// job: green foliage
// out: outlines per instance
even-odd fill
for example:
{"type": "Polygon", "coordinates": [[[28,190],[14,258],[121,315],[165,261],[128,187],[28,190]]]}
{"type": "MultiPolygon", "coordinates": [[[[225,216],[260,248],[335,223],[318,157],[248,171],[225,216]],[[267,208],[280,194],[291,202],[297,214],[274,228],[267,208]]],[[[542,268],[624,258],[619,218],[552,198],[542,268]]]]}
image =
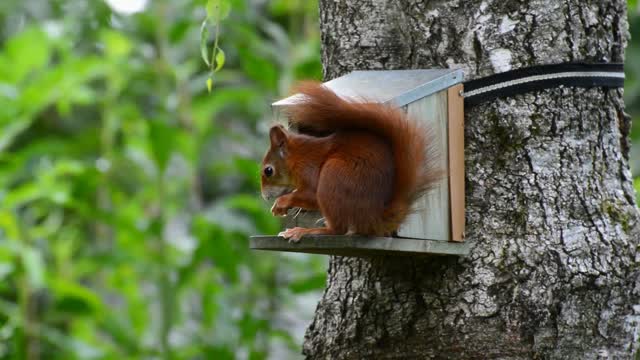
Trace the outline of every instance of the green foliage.
{"type": "Polygon", "coordinates": [[[229,0],[207,0],[206,9],[207,16],[201,25],[200,46],[201,54],[204,61],[210,68],[210,72],[206,83],[208,91],[211,92],[214,80],[214,75],[221,70],[224,65],[226,57],[224,52],[219,46],[220,23],[229,16],[231,9],[231,5],[229,0]],[[215,26],[215,38],[211,58],[209,58],[209,53],[207,45],[207,41],[209,37],[209,24],[215,26]]]}
{"type": "Polygon", "coordinates": [[[206,10],[207,14],[207,18],[215,24],[227,18],[231,10],[231,5],[229,0],[207,0],[206,10]]]}
{"type": "Polygon", "coordinates": [[[248,235],[275,233],[281,227],[259,195],[258,163],[265,148],[270,101],[285,94],[295,79],[320,77],[319,48],[315,8],[300,10],[305,1],[290,1],[296,7],[282,8],[233,0],[208,0],[149,1],[144,11],[129,14],[111,9],[107,3],[76,0],[6,0],[0,6],[0,268],[0,359],[117,359],[168,358],[255,359],[297,357],[301,335],[289,320],[303,315],[293,296],[323,288],[325,258],[249,252],[248,235]],[[203,84],[214,72],[216,84],[209,94],[203,84]],[[206,17],[206,32],[197,24],[206,17]],[[223,53],[217,42],[227,44],[223,53]]]}
{"type": "Polygon", "coordinates": [[[640,5],[635,1],[629,1],[628,11],[629,15],[629,29],[631,36],[631,40],[628,44],[626,51],[625,72],[625,89],[624,94],[626,110],[632,117],[631,139],[633,144],[630,157],[631,167],[637,183],[637,179],[640,175],[640,125],[640,86],[640,5]]]}

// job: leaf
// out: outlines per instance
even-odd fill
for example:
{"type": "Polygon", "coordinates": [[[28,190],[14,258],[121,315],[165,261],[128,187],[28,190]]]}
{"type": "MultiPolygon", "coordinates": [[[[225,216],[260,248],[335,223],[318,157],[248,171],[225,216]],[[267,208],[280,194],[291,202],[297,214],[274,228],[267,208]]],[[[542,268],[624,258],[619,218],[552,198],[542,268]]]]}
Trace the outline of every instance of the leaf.
{"type": "Polygon", "coordinates": [[[259,316],[251,316],[249,312],[245,312],[242,318],[238,322],[239,327],[240,325],[241,338],[247,341],[251,341],[251,340],[256,338],[258,334],[268,329],[269,326],[267,321],[259,316]]]}
{"type": "Polygon", "coordinates": [[[56,328],[47,326],[43,326],[43,324],[39,324],[39,328],[40,336],[48,342],[60,349],[75,355],[71,358],[90,359],[99,359],[104,357],[101,350],[75,338],[70,336],[66,333],[61,331],[56,328]]]}
{"type": "Polygon", "coordinates": [[[211,66],[209,59],[208,52],[207,43],[209,36],[208,24],[208,20],[205,19],[202,23],[201,27],[200,36],[200,47],[201,55],[204,61],[207,65],[207,66],[211,66]]]}
{"type": "Polygon", "coordinates": [[[227,208],[244,212],[248,215],[256,226],[256,230],[262,233],[267,234],[277,232],[280,225],[280,223],[278,219],[268,214],[267,204],[259,196],[246,194],[236,194],[227,198],[224,203],[227,208]]]}
{"type": "Polygon", "coordinates": [[[178,43],[184,39],[188,32],[191,27],[191,23],[189,19],[185,18],[186,19],[181,19],[176,22],[171,28],[169,32],[169,39],[172,44],[178,43]]]}
{"type": "Polygon", "coordinates": [[[249,360],[260,360],[265,359],[267,358],[267,354],[263,351],[252,349],[249,355],[249,360]]]}
{"type": "Polygon", "coordinates": [[[19,116],[5,123],[3,114],[0,110],[0,152],[10,146],[17,136],[29,129],[38,113],[62,97],[74,93],[83,84],[103,74],[106,68],[104,61],[93,57],[73,58],[54,67],[50,68],[34,81],[30,81],[21,91],[18,101],[11,104],[21,110],[19,116]]]}
{"type": "Polygon", "coordinates": [[[7,194],[3,200],[3,205],[10,209],[15,208],[32,201],[42,198],[43,194],[42,190],[39,186],[37,182],[26,182],[16,187],[10,192],[7,194]]]}
{"type": "Polygon", "coordinates": [[[269,89],[276,89],[278,81],[278,70],[275,62],[261,55],[256,53],[250,49],[244,48],[238,48],[238,52],[240,56],[240,60],[242,68],[246,76],[258,82],[269,89]]]}
{"type": "Polygon", "coordinates": [[[293,281],[289,284],[289,289],[295,294],[305,293],[308,292],[324,288],[326,281],[326,275],[323,273],[306,278],[293,281]]]}
{"type": "Polygon", "coordinates": [[[7,147],[11,145],[14,139],[28,128],[32,124],[33,120],[32,119],[18,118],[14,120],[1,128],[0,129],[0,152],[4,151],[7,147]]]}
{"type": "Polygon", "coordinates": [[[7,276],[11,274],[14,270],[14,265],[10,263],[0,262],[0,281],[4,281],[7,276]]]}
{"type": "Polygon", "coordinates": [[[212,23],[216,24],[220,21],[225,19],[229,14],[231,10],[231,5],[229,0],[208,0],[206,6],[207,14],[207,18],[212,21],[212,23]]]}
{"type": "Polygon", "coordinates": [[[203,217],[197,217],[193,220],[192,227],[192,232],[198,239],[199,246],[193,257],[202,259],[206,257],[211,258],[214,262],[215,266],[221,270],[234,282],[237,278],[237,267],[239,260],[239,256],[233,248],[231,244],[233,239],[220,227],[211,223],[203,217]]]}
{"type": "Polygon", "coordinates": [[[117,58],[126,57],[130,52],[132,48],[132,45],[129,39],[123,34],[117,31],[111,30],[106,30],[101,33],[101,38],[104,44],[105,48],[105,53],[107,57],[112,58],[117,58]]]}
{"type": "Polygon", "coordinates": [[[44,286],[45,270],[44,263],[41,254],[34,248],[24,248],[22,251],[22,263],[25,271],[29,280],[31,287],[36,288],[40,288],[44,286]]]}
{"type": "Polygon", "coordinates": [[[112,316],[105,316],[101,324],[106,332],[118,345],[122,350],[130,353],[134,353],[140,351],[137,339],[138,335],[134,332],[129,322],[125,321],[126,317],[112,316]]]}
{"type": "Polygon", "coordinates": [[[256,188],[254,189],[259,189],[260,185],[260,164],[254,159],[250,158],[238,157],[234,157],[233,160],[233,168],[241,174],[246,177],[249,182],[256,188]]]}
{"type": "Polygon", "coordinates": [[[209,77],[206,82],[207,87],[209,94],[212,91],[213,81],[212,77],[209,77]]]}
{"type": "MultiPolygon", "coordinates": [[[[18,222],[17,218],[12,211],[7,210],[8,206],[4,209],[0,210],[0,231],[2,235],[3,240],[7,240],[16,241],[20,240],[20,226],[18,222]]],[[[6,245],[2,245],[6,248],[3,250],[7,250],[6,245]]]]}
{"type": "Polygon", "coordinates": [[[29,82],[28,86],[25,86],[19,99],[18,105],[21,106],[24,112],[24,118],[34,116],[52,103],[76,90],[81,85],[105,73],[107,69],[106,62],[102,59],[95,57],[88,57],[84,58],[71,58],[55,67],[51,67],[36,80],[29,82]]]}
{"type": "Polygon", "coordinates": [[[292,335],[285,330],[281,329],[276,329],[272,328],[269,333],[271,338],[274,339],[278,339],[283,341],[289,349],[294,350],[298,349],[297,341],[292,335]]]}
{"type": "Polygon", "coordinates": [[[35,27],[30,27],[8,40],[6,46],[7,53],[11,62],[11,71],[13,76],[13,80],[17,82],[21,80],[30,72],[44,67],[49,61],[51,46],[50,40],[47,35],[42,29],[35,27]]]}
{"type": "Polygon", "coordinates": [[[223,66],[225,62],[225,55],[224,51],[220,48],[218,47],[216,50],[215,61],[215,65],[214,72],[218,72],[223,66]]]}
{"type": "Polygon", "coordinates": [[[149,141],[151,146],[152,154],[156,163],[156,165],[161,173],[165,170],[173,150],[174,134],[175,129],[173,129],[166,123],[160,120],[149,121],[149,141]]]}
{"type": "Polygon", "coordinates": [[[88,315],[98,313],[102,306],[100,298],[91,290],[76,283],[61,279],[54,279],[51,283],[51,287],[53,290],[56,297],[56,306],[57,310],[76,315],[88,315]]]}
{"type": "Polygon", "coordinates": [[[231,360],[236,358],[236,353],[229,348],[221,346],[206,346],[204,349],[205,358],[211,359],[224,360],[231,360]]]}

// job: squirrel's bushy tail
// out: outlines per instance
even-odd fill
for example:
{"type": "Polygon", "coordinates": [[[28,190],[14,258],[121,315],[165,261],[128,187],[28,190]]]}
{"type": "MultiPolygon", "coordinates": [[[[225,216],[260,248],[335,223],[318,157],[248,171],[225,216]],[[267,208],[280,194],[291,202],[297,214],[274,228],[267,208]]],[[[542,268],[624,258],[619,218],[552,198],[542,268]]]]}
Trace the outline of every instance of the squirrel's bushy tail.
{"type": "Polygon", "coordinates": [[[410,212],[412,203],[426,191],[435,186],[443,175],[443,169],[439,169],[439,151],[434,145],[433,131],[418,123],[410,120],[404,112],[383,104],[367,102],[355,102],[344,100],[327,88],[316,82],[303,82],[296,88],[297,92],[304,95],[303,99],[288,110],[291,122],[301,128],[321,133],[330,133],[339,130],[360,130],[372,132],[390,142],[393,153],[395,173],[393,196],[383,215],[378,234],[388,234],[396,230],[410,212]]]}

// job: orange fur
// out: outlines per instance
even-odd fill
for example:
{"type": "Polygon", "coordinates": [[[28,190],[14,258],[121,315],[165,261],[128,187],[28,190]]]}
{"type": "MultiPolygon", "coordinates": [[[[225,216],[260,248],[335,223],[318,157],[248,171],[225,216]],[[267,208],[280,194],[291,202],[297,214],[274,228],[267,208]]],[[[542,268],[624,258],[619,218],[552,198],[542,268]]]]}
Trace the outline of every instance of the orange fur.
{"type": "MultiPolygon", "coordinates": [[[[438,155],[432,145],[431,132],[411,120],[400,110],[376,103],[361,103],[345,101],[330,90],[317,83],[304,83],[296,89],[306,98],[287,110],[291,123],[302,131],[326,136],[314,136],[283,131],[286,140],[274,145],[274,139],[262,165],[273,164],[279,174],[287,174],[287,182],[294,191],[277,198],[273,208],[274,214],[284,214],[288,208],[297,207],[313,210],[319,209],[325,219],[326,228],[314,229],[289,229],[284,235],[295,240],[306,234],[353,234],[382,236],[392,234],[410,213],[412,204],[425,191],[434,186],[442,175],[442,170],[435,166],[438,155]],[[273,156],[276,151],[283,156],[273,156]]],[[[275,180],[262,175],[263,195],[275,180]]]]}

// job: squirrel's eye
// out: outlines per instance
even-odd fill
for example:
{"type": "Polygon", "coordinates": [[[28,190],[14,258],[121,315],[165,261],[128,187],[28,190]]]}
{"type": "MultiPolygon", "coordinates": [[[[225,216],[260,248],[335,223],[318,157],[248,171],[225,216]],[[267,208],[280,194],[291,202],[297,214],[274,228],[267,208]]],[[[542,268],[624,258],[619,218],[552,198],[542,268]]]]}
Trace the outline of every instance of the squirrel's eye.
{"type": "Polygon", "coordinates": [[[264,168],[264,175],[267,177],[271,177],[273,174],[273,168],[270,166],[268,166],[264,168]]]}

